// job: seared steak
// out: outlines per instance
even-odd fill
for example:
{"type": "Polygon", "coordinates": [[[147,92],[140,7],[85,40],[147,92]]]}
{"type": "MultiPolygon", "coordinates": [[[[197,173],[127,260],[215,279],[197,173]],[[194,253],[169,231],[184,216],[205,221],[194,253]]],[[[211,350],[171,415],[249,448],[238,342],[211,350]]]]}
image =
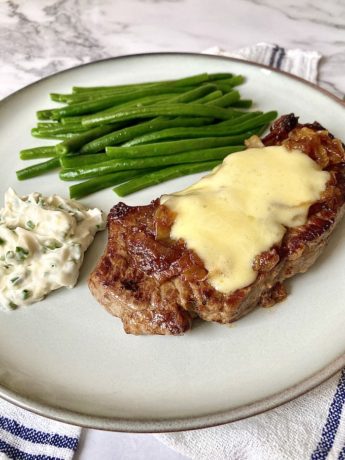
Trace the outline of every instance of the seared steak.
{"type": "Polygon", "coordinates": [[[308,219],[305,225],[288,229],[279,245],[274,246],[268,251],[257,256],[253,262],[253,267],[257,274],[255,282],[230,294],[224,294],[214,289],[207,281],[207,272],[200,258],[192,251],[187,249],[183,241],[170,239],[169,235],[174,219],[172,212],[157,200],[146,206],[130,207],[123,203],[115,205],[108,216],[109,241],[105,253],[89,278],[89,286],[94,296],[110,313],[121,318],[126,332],[133,334],[181,334],[191,328],[192,318],[199,317],[207,321],[229,323],[237,320],[259,306],[268,307],[284,299],[287,295],[283,283],[285,279],[308,269],[319,256],[335,226],[345,212],[345,156],[344,145],[317,123],[301,125],[293,114],[281,117],[272,127],[270,132],[262,141],[264,145],[283,145],[290,149],[297,148],[317,162],[322,169],[330,172],[330,179],[320,199],[309,208],[308,219]]]}

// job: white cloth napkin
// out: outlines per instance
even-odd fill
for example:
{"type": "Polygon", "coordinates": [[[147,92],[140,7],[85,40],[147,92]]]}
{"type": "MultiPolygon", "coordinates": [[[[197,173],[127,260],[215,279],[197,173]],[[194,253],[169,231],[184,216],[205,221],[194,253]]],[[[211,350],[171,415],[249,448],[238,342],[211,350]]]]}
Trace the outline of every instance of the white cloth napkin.
{"type": "MultiPolygon", "coordinates": [[[[345,416],[342,412],[345,401],[345,369],[319,387],[298,399],[263,414],[240,421],[213,428],[184,432],[162,434],[155,436],[165,444],[191,459],[206,460],[300,460],[308,459],[315,460],[335,459],[345,460],[345,416]]],[[[317,82],[318,63],[322,55],[314,51],[288,50],[273,44],[259,43],[259,44],[241,49],[235,52],[226,52],[217,48],[208,49],[204,53],[236,57],[257,62],[279,68],[313,82],[317,82]]]]}
{"type": "Polygon", "coordinates": [[[0,459],[23,460],[71,460],[78,445],[81,428],[54,421],[34,414],[13,405],[1,399],[0,402],[0,459]]]}

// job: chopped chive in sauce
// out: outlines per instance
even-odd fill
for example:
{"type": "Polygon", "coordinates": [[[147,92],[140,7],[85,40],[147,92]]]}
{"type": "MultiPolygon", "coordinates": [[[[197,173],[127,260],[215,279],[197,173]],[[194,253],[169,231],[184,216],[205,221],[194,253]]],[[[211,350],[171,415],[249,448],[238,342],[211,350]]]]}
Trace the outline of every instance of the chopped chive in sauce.
{"type": "Polygon", "coordinates": [[[32,230],[36,227],[36,226],[32,220],[29,220],[28,222],[27,220],[26,227],[32,230]]]}
{"type": "Polygon", "coordinates": [[[53,250],[58,249],[62,247],[62,244],[61,243],[57,241],[52,241],[54,242],[50,242],[50,243],[45,245],[44,247],[48,249],[53,250]]]}
{"type": "Polygon", "coordinates": [[[3,238],[0,238],[0,246],[3,246],[6,242],[3,238]]]}
{"type": "Polygon", "coordinates": [[[16,277],[15,277],[10,280],[13,285],[18,284],[19,280],[20,282],[20,277],[18,276],[16,277]]]}
{"type": "Polygon", "coordinates": [[[10,309],[14,310],[18,308],[18,305],[11,301],[10,303],[9,301],[9,305],[10,309]]]}
{"type": "Polygon", "coordinates": [[[23,247],[17,246],[16,249],[16,256],[19,261],[23,261],[24,260],[28,257],[29,253],[29,251],[23,247]]]}
{"type": "Polygon", "coordinates": [[[23,300],[26,300],[31,297],[31,291],[30,291],[26,289],[25,288],[22,292],[22,296],[23,300]]]}

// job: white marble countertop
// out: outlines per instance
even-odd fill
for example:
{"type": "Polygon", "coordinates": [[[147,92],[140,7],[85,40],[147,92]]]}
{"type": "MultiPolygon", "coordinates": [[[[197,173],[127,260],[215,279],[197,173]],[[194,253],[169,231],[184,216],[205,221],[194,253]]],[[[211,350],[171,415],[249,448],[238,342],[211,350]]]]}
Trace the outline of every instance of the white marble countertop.
{"type": "MultiPolygon", "coordinates": [[[[232,50],[262,41],[275,43],[288,48],[317,49],[323,56],[320,65],[319,84],[342,98],[345,92],[345,2],[341,0],[279,0],[138,0],[9,0],[0,2],[0,98],[42,77],[79,64],[118,55],[159,51],[186,51],[199,52],[207,48],[217,45],[224,49],[232,50]]],[[[184,458],[158,442],[153,436],[110,433],[87,430],[83,433],[76,459],[83,460],[101,458],[105,460],[115,459],[175,460],[184,458]]]]}
{"type": "Polygon", "coordinates": [[[324,57],[320,66],[320,84],[332,91],[345,94],[345,81],[342,77],[345,69],[345,3],[341,0],[279,0],[214,0],[210,2],[206,0],[10,0],[0,2],[0,73],[1,77],[0,98],[29,83],[51,73],[83,63],[112,56],[153,51],[189,51],[198,52],[215,45],[229,50],[262,41],[277,43],[282,46],[292,48],[317,49],[324,57]]]}

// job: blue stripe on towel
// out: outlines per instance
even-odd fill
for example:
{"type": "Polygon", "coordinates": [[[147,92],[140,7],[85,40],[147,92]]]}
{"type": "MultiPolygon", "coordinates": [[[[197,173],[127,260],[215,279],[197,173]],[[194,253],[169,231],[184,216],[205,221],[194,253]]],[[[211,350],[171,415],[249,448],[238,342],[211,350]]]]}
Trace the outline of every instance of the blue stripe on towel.
{"type": "Polygon", "coordinates": [[[343,370],[332,402],[330,406],[326,422],[323,428],[320,441],[319,442],[311,457],[311,460],[324,460],[327,456],[333,445],[336,434],[340,423],[342,410],[345,402],[345,370],[343,370]]]}
{"type": "Polygon", "coordinates": [[[276,66],[279,70],[281,67],[281,65],[283,60],[285,56],[285,49],[280,47],[279,48],[279,54],[277,60],[276,66]]]}
{"type": "Polygon", "coordinates": [[[276,44],[272,50],[270,58],[269,65],[272,66],[274,65],[275,58],[279,48],[276,44]]]}
{"type": "Polygon", "coordinates": [[[344,446],[339,454],[338,459],[339,460],[345,460],[345,446],[344,446]]]}
{"type": "Polygon", "coordinates": [[[40,455],[30,454],[24,452],[20,450],[1,440],[0,441],[0,453],[2,452],[4,453],[10,458],[14,460],[64,460],[57,457],[53,457],[44,455],[40,455]]]}
{"type": "Polygon", "coordinates": [[[50,445],[61,448],[67,448],[73,450],[77,449],[79,439],[68,436],[43,432],[30,428],[24,427],[26,426],[20,424],[15,420],[0,416],[0,428],[24,440],[29,441],[33,443],[38,444],[50,445]]]}

